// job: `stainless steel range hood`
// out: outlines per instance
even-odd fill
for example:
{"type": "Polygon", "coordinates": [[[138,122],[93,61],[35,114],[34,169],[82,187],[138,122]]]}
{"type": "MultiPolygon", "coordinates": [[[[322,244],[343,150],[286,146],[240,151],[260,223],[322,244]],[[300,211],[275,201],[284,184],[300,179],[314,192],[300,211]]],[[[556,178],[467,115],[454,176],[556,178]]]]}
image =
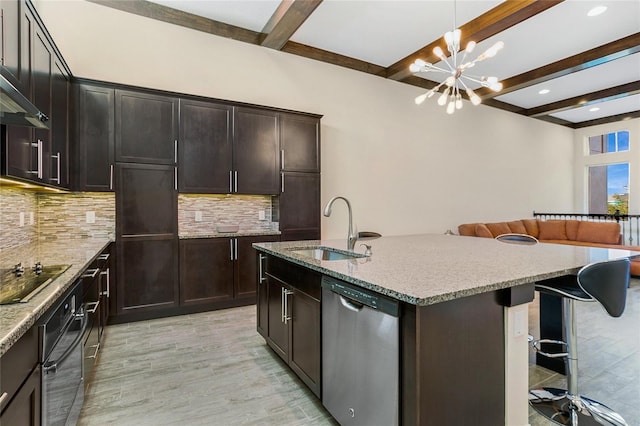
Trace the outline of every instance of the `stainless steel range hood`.
{"type": "Polygon", "coordinates": [[[0,124],[7,125],[15,125],[49,129],[47,122],[50,119],[36,107],[23,95],[0,73],[0,124]]]}

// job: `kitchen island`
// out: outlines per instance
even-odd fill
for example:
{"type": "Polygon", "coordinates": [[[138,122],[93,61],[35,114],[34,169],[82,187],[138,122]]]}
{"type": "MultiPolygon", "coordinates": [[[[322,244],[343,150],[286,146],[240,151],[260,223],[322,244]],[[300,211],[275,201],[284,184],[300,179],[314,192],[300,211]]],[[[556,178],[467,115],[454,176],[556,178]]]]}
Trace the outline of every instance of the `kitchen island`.
{"type": "MultiPolygon", "coordinates": [[[[302,282],[307,288],[301,291],[321,304],[320,293],[313,290],[321,276],[332,277],[401,301],[400,332],[400,395],[399,416],[402,424],[528,425],[527,392],[528,363],[527,350],[527,305],[534,297],[534,282],[575,273],[584,265],[594,262],[634,256],[640,253],[619,250],[545,244],[526,246],[501,243],[496,240],[443,235],[414,235],[382,238],[368,242],[372,247],[372,256],[338,260],[318,260],[298,250],[320,246],[341,250],[347,244],[342,240],[254,244],[259,253],[260,270],[277,270],[302,282]]],[[[277,306],[277,299],[268,294],[259,300],[259,328],[262,321],[260,301],[266,299],[269,312],[277,306]]],[[[290,315],[282,315],[294,325],[306,305],[296,304],[290,315]]],[[[301,362],[289,363],[292,369],[309,385],[309,367],[300,374],[301,362]]],[[[292,294],[295,301],[297,287],[285,287],[284,305],[288,304],[286,296],[292,294]]],[[[320,309],[316,308],[317,328],[309,330],[308,335],[317,335],[320,327],[320,309]]],[[[322,384],[314,382],[316,395],[321,396],[322,384]]],[[[304,348],[322,345],[318,338],[304,348]]],[[[262,330],[268,342],[274,340],[262,330]]],[[[266,281],[261,272],[259,285],[266,281]]]]}

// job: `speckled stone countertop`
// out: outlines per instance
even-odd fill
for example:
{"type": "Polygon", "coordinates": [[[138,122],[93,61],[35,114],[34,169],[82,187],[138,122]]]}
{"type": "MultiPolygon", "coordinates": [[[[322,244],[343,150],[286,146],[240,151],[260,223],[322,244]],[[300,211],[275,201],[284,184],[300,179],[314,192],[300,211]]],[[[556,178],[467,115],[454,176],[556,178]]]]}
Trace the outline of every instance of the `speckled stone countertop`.
{"type": "MultiPolygon", "coordinates": [[[[551,244],[521,245],[503,243],[489,238],[466,237],[434,234],[387,237],[362,242],[372,246],[372,257],[344,260],[319,260],[293,253],[290,249],[311,247],[320,245],[345,250],[347,240],[302,241],[274,243],[258,243],[253,245],[256,249],[330,276],[370,289],[411,304],[423,306],[555,277],[575,273],[584,265],[597,261],[611,260],[624,257],[640,256],[640,252],[623,250],[551,244]]],[[[358,240],[355,250],[362,255],[364,248],[358,240]]]]}
{"type": "Polygon", "coordinates": [[[4,305],[0,305],[0,357],[4,354],[60,297],[80,276],[83,272],[108,245],[111,241],[105,238],[85,238],[83,239],[60,239],[47,242],[39,242],[3,250],[0,262],[0,268],[9,268],[21,262],[26,268],[38,261],[44,265],[63,264],[71,265],[67,270],[26,303],[19,303],[4,305]]]}
{"type": "Polygon", "coordinates": [[[209,238],[223,238],[225,237],[230,238],[248,236],[262,236],[277,235],[281,235],[281,232],[277,230],[264,230],[252,231],[248,230],[246,231],[241,230],[237,232],[221,232],[211,231],[205,234],[196,234],[192,235],[188,234],[179,236],[179,239],[186,239],[209,238]]]}

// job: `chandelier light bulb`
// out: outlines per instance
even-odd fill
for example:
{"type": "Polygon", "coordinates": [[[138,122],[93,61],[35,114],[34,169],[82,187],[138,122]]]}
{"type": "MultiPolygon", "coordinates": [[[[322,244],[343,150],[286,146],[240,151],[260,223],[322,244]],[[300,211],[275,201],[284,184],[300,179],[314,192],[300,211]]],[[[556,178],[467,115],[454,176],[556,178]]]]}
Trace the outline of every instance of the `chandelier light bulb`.
{"type": "Polygon", "coordinates": [[[446,89],[440,96],[437,101],[438,105],[443,106],[447,103],[448,93],[448,92],[446,89]]]}
{"type": "Polygon", "coordinates": [[[412,73],[416,73],[422,71],[422,67],[417,64],[418,63],[412,63],[409,68],[412,73]]]}
{"type": "Polygon", "coordinates": [[[425,93],[415,98],[415,104],[418,105],[422,104],[426,99],[427,97],[427,93],[425,93]]]}
{"type": "Polygon", "coordinates": [[[413,63],[416,65],[421,68],[429,65],[431,65],[427,63],[427,62],[421,59],[415,59],[417,60],[413,63]]]}
{"type": "MultiPolygon", "coordinates": [[[[447,106],[446,110],[447,114],[453,114],[455,111],[455,100],[451,100],[447,105],[447,106]]],[[[452,99],[456,99],[453,97],[452,95],[452,99]]]]}
{"type": "Polygon", "coordinates": [[[472,53],[476,46],[476,42],[472,41],[469,41],[467,44],[466,49],[466,53],[468,54],[472,53]]]}
{"type": "Polygon", "coordinates": [[[441,47],[440,46],[436,46],[433,50],[433,53],[442,60],[445,60],[444,53],[441,47]]]}
{"type": "Polygon", "coordinates": [[[481,98],[471,89],[467,88],[466,91],[467,94],[470,100],[475,107],[481,103],[481,98]]]}
{"type": "Polygon", "coordinates": [[[456,109],[460,109],[463,107],[462,96],[458,93],[455,98],[455,105],[456,109]]]}

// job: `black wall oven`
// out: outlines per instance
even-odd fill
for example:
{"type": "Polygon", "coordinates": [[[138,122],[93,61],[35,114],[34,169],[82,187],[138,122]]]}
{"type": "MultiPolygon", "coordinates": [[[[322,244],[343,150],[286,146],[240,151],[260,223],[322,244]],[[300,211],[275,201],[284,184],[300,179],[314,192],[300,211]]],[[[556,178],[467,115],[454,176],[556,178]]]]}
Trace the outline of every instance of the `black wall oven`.
{"type": "Polygon", "coordinates": [[[84,399],[83,374],[83,352],[82,337],[87,324],[87,316],[82,306],[82,287],[78,281],[74,286],[41,322],[39,326],[40,346],[40,361],[42,365],[42,426],[72,425],[76,424],[84,399]]]}

